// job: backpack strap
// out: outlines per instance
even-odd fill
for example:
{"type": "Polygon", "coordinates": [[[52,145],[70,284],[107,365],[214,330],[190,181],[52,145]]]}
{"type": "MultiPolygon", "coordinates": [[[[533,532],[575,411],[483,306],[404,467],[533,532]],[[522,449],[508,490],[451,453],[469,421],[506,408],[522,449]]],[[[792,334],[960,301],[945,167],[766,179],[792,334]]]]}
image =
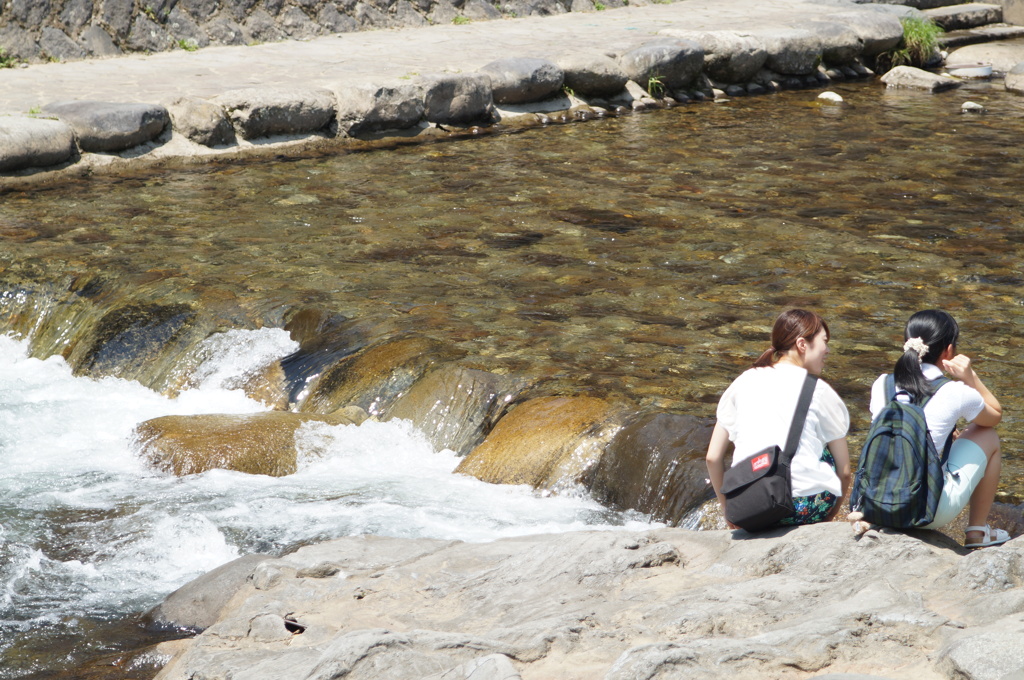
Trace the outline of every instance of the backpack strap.
{"type": "Polygon", "coordinates": [[[779,459],[783,463],[788,465],[796,453],[802,434],[806,417],[812,400],[818,377],[807,372],[790,427],[785,447],[779,459]]]}
{"type": "MultiPolygon", "coordinates": [[[[954,382],[953,380],[945,376],[940,376],[932,381],[934,388],[932,394],[927,396],[920,400],[918,406],[922,409],[940,388],[949,383],[954,382]]],[[[899,392],[907,393],[903,390],[897,391],[895,383],[895,379],[893,374],[887,374],[885,382],[885,389],[887,401],[891,401],[896,398],[899,392]]],[[[953,435],[951,431],[944,444],[940,459],[942,465],[945,465],[953,440],[953,435]]]]}

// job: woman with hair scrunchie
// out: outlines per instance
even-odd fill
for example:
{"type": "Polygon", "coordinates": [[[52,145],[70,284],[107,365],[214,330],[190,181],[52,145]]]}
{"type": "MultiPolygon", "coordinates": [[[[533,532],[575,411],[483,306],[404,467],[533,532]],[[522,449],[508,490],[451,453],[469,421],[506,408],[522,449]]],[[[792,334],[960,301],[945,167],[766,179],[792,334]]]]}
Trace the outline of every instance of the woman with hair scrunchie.
{"type": "MultiPolygon", "coordinates": [[[[952,522],[966,506],[970,507],[964,547],[978,548],[1002,544],[1011,538],[1006,531],[989,528],[987,520],[998,486],[1001,469],[1000,441],[995,429],[1002,417],[1001,404],[984,385],[966,355],[956,353],[959,330],[957,322],[946,312],[934,309],[917,312],[907,322],[904,335],[903,355],[897,360],[893,373],[897,390],[906,391],[916,401],[925,396],[932,397],[923,408],[935,449],[941,452],[951,432],[955,438],[947,459],[942,493],[934,521],[923,528],[938,529],[952,522]],[[954,381],[937,390],[932,382],[947,372],[954,381]],[[961,417],[971,424],[957,435],[954,428],[961,417]]],[[[886,405],[884,373],[872,384],[870,408],[873,420],[886,405]]]]}
{"type": "MultiPolygon", "coordinates": [[[[724,515],[726,499],[721,491],[729,442],[734,444],[733,467],[769,445],[784,447],[802,386],[808,373],[820,376],[828,353],[829,329],[823,319],[814,312],[794,308],[781,314],[775,322],[771,336],[771,345],[751,367],[734,380],[719,401],[716,422],[706,456],[707,470],[724,515]]],[[[852,477],[846,438],[850,422],[847,408],[834,390],[822,380],[818,379],[798,446],[791,464],[792,490],[795,512],[779,522],[779,526],[810,524],[834,519],[847,495],[852,477]]]]}

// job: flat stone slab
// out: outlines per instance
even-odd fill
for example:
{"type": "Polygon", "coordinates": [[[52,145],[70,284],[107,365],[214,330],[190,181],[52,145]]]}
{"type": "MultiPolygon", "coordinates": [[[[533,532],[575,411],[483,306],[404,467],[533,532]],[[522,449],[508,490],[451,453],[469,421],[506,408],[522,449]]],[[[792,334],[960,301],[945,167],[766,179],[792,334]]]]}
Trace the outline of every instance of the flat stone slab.
{"type": "Polygon", "coordinates": [[[81,150],[92,152],[116,152],[125,150],[153,140],[161,134],[170,122],[169,114],[166,108],[160,105],[81,100],[77,101],[58,101],[42,107],[45,113],[55,115],[73,129],[81,150]]]}
{"type": "Polygon", "coordinates": [[[951,51],[946,60],[946,64],[958,64],[987,63],[992,65],[994,73],[1008,73],[1019,63],[1024,61],[1024,43],[1007,41],[972,45],[967,46],[951,51]]]}
{"type": "Polygon", "coordinates": [[[31,167],[42,167],[61,164],[71,159],[76,150],[74,134],[70,126],[58,120],[31,117],[9,116],[0,116],[0,171],[6,172],[20,170],[31,167]]]}
{"type": "Polygon", "coordinates": [[[990,24],[1003,22],[1003,13],[1002,6],[997,4],[967,3],[952,5],[925,10],[924,14],[945,30],[969,29],[990,24]]]}

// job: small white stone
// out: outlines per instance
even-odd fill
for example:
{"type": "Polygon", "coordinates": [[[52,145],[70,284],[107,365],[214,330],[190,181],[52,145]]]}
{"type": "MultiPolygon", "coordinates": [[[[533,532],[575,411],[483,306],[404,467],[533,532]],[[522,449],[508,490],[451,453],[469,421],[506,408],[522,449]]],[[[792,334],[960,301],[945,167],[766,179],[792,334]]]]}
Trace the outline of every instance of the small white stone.
{"type": "Polygon", "coordinates": [[[985,108],[981,105],[975,102],[967,101],[962,104],[961,109],[961,113],[981,113],[985,111],[985,108]]]}
{"type": "Polygon", "coordinates": [[[840,103],[844,101],[842,96],[837,93],[830,91],[826,91],[819,94],[817,98],[826,101],[836,103],[840,103]]]}

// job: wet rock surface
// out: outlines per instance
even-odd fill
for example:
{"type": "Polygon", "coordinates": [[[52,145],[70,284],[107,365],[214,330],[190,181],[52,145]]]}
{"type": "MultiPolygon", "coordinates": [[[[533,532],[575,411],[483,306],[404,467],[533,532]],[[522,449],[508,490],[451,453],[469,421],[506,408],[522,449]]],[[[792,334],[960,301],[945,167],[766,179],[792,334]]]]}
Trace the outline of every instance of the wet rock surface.
{"type": "MultiPolygon", "coordinates": [[[[498,664],[507,678],[754,678],[799,673],[793,677],[846,677],[992,678],[1008,676],[1021,669],[1020,574],[1003,566],[1021,561],[1022,540],[968,554],[939,533],[871,532],[856,540],[846,523],[830,523],[754,535],[727,531],[588,532],[507,539],[485,544],[367,537],[347,538],[304,548],[278,559],[251,558],[228,572],[201,577],[167,599],[198,602],[208,590],[217,602],[197,616],[194,609],[182,609],[182,623],[215,620],[172,659],[157,679],[230,676],[255,680],[278,676],[285,667],[292,678],[426,678],[481,664],[498,664]]],[[[163,619],[173,624],[175,608],[166,605],[163,619]]]]}
{"type": "Polygon", "coordinates": [[[897,66],[882,76],[882,82],[886,84],[886,88],[897,89],[922,90],[929,92],[938,92],[959,87],[960,83],[952,77],[933,73],[909,66],[897,66]]]}

